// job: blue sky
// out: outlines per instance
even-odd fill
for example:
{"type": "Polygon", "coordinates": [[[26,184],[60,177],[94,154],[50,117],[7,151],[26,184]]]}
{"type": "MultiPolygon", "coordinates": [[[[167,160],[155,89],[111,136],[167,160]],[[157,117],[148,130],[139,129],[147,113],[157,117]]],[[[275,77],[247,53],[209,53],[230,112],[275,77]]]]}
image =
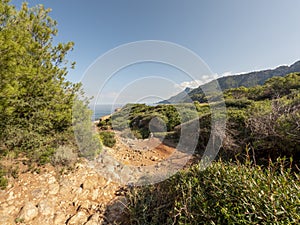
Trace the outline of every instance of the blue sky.
{"type": "MultiPolygon", "coordinates": [[[[74,82],[80,81],[84,74],[92,63],[99,57],[108,51],[120,45],[141,40],[161,40],[175,43],[191,50],[201,57],[211,70],[214,76],[233,74],[274,67],[284,64],[291,64],[300,59],[300,0],[294,0],[207,0],[118,0],[105,1],[101,0],[46,0],[42,1],[30,0],[29,5],[43,4],[48,8],[52,8],[51,16],[58,22],[59,35],[54,40],[60,42],[75,41],[75,50],[70,54],[68,59],[77,63],[76,69],[69,72],[68,79],[74,82]]],[[[115,100],[116,95],[120,97],[120,91],[136,80],[143,77],[160,76],[173,81],[174,85],[166,85],[166,88],[159,87],[153,91],[163,98],[168,97],[193,82],[185,74],[169,66],[152,63],[146,63],[142,65],[133,65],[115,74],[115,78],[104,86],[101,103],[107,103],[115,100]]],[[[122,95],[123,102],[135,100],[125,93],[122,95]]],[[[13,4],[20,6],[21,0],[12,0],[13,4]]],[[[157,81],[152,83],[147,80],[148,84],[154,86],[157,81]]],[[[135,99],[140,99],[144,96],[136,95],[135,99]]],[[[130,95],[135,95],[133,90],[130,95]]],[[[208,76],[207,80],[213,78],[208,76]]]]}

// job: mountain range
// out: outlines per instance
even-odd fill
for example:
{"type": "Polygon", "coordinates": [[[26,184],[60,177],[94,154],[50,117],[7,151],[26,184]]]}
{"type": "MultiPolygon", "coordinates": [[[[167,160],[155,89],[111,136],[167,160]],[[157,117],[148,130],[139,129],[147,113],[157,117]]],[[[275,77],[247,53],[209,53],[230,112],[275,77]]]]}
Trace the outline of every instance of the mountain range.
{"type": "Polygon", "coordinates": [[[166,100],[159,102],[159,104],[179,103],[192,101],[199,100],[205,99],[203,90],[209,90],[211,86],[215,86],[217,81],[221,90],[223,91],[227,89],[240,87],[243,86],[248,87],[252,87],[258,85],[264,85],[265,81],[272,77],[277,76],[284,76],[287,74],[295,72],[300,72],[300,61],[298,61],[293,64],[289,66],[280,66],[274,69],[269,69],[260,71],[256,71],[242,74],[232,75],[218,78],[218,79],[209,82],[198,87],[194,89],[188,88],[176,95],[166,100]]]}

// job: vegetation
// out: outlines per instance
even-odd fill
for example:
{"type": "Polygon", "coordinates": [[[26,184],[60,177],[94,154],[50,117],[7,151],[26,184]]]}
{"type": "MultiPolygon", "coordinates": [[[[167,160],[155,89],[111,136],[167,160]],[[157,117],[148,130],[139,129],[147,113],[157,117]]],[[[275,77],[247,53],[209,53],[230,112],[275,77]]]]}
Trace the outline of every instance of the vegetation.
{"type": "Polygon", "coordinates": [[[116,144],[115,133],[107,131],[103,131],[99,133],[101,141],[102,141],[103,145],[104,145],[111,148],[116,144]]]}
{"type": "Polygon", "coordinates": [[[0,167],[0,188],[1,190],[5,189],[8,183],[8,180],[6,179],[4,170],[0,167]]]}
{"type": "MultiPolygon", "coordinates": [[[[265,84],[267,80],[273,77],[282,77],[288,74],[296,72],[300,72],[300,60],[299,61],[290,66],[281,66],[275,69],[271,70],[267,70],[259,71],[238,75],[227,76],[219,78],[216,80],[222,91],[224,91],[232,88],[247,87],[247,88],[265,84]]],[[[215,88],[216,82],[212,81],[197,88],[193,89],[189,89],[185,90],[177,95],[170,98],[170,99],[160,102],[160,103],[164,104],[186,102],[190,102],[191,100],[196,101],[202,102],[206,102],[210,96],[206,96],[209,92],[209,90],[213,90],[217,89],[215,88]],[[208,91],[204,94],[203,90],[208,90],[208,91]]]]}
{"type": "MultiPolygon", "coordinates": [[[[237,158],[242,161],[244,158],[242,153],[245,148],[249,148],[251,150],[250,154],[258,161],[255,163],[267,164],[270,159],[275,160],[279,157],[294,157],[295,164],[299,163],[300,145],[299,111],[300,105],[300,73],[292,73],[282,77],[274,77],[266,81],[265,85],[248,88],[242,87],[229,89],[224,92],[227,122],[226,133],[223,144],[218,156],[224,160],[233,160],[237,158]]],[[[128,104],[104,123],[99,124],[100,128],[109,124],[114,129],[119,130],[124,132],[123,136],[141,138],[148,138],[151,132],[156,136],[163,137],[169,137],[174,141],[180,137],[182,124],[188,126],[194,119],[198,119],[201,128],[196,153],[202,155],[206,148],[206,145],[210,137],[211,129],[211,117],[210,106],[218,111],[218,98],[216,93],[216,97],[210,96],[216,101],[210,104],[197,102],[168,105],[149,106],[142,104],[128,104]]],[[[225,112],[219,112],[220,116],[225,112]]]]}
{"type": "MultiPolygon", "coordinates": [[[[74,103],[81,94],[80,84],[73,84],[65,79],[69,69],[73,67],[75,63],[69,63],[66,59],[67,53],[73,49],[74,42],[53,44],[53,39],[57,33],[56,22],[47,15],[51,11],[45,8],[41,5],[31,8],[28,7],[27,2],[23,4],[20,10],[15,9],[7,0],[0,0],[0,7],[0,95],[0,154],[7,154],[16,156],[20,153],[33,161],[43,164],[51,161],[59,147],[65,145],[72,146],[78,153],[74,132],[73,125],[79,127],[83,122],[78,120],[72,121],[72,115],[74,103]]],[[[88,110],[86,108],[87,103],[78,100],[80,107],[77,107],[77,111],[82,117],[89,118],[88,110]]]]}
{"type": "MultiPolygon", "coordinates": [[[[299,178],[300,132],[299,124],[300,118],[300,73],[294,73],[281,77],[273,77],[263,85],[249,88],[243,87],[229,89],[224,92],[227,120],[226,135],[218,155],[219,161],[213,162],[204,172],[198,164],[180,172],[171,178],[161,183],[145,187],[131,188],[127,196],[129,200],[129,206],[126,214],[128,224],[275,224],[298,224],[300,220],[299,212],[300,196],[299,178]],[[244,149],[248,150],[246,155],[244,149]]],[[[202,154],[210,137],[211,125],[211,115],[209,111],[209,105],[195,103],[199,115],[198,119],[201,127],[198,145],[196,150],[197,154],[202,154]]],[[[193,120],[175,127],[174,132],[180,135],[181,126],[194,122],[193,120]]],[[[214,102],[215,107],[220,103],[214,102]]]]}
{"type": "Polygon", "coordinates": [[[148,138],[151,132],[153,133],[172,132],[176,126],[182,123],[182,122],[186,122],[195,118],[198,116],[197,110],[209,111],[209,106],[202,107],[197,103],[194,104],[186,103],[184,104],[172,105],[168,105],[148,106],[144,104],[128,104],[122,108],[119,112],[114,113],[110,120],[105,121],[101,121],[97,126],[104,130],[107,129],[107,126],[111,126],[113,129],[121,131],[128,133],[129,128],[131,132],[136,138],[148,138]]]}
{"type": "Polygon", "coordinates": [[[200,166],[196,165],[187,170],[182,171],[173,177],[161,183],[155,185],[131,189],[127,196],[129,200],[129,205],[126,214],[128,218],[127,224],[194,224],[196,225],[201,224],[298,224],[300,220],[299,207],[300,201],[299,190],[299,174],[291,172],[291,168],[287,165],[285,160],[279,160],[275,163],[270,163],[269,167],[261,167],[253,164],[248,160],[245,164],[237,163],[226,163],[219,161],[214,163],[204,171],[201,170],[200,166]]]}
{"type": "MultiPolygon", "coordinates": [[[[75,65],[66,60],[67,53],[72,50],[74,42],[53,44],[53,39],[57,33],[56,22],[48,16],[49,10],[40,5],[30,9],[25,2],[19,11],[9,4],[9,0],[0,0],[0,156],[15,157],[24,156],[32,162],[39,164],[51,163],[65,165],[74,163],[79,155],[93,159],[98,154],[103,144],[112,148],[116,142],[115,135],[110,129],[122,131],[122,137],[139,138],[148,138],[153,135],[162,139],[168,137],[175,141],[180,137],[182,126],[188,126],[198,120],[200,124],[200,132],[196,154],[202,155],[211,134],[212,116],[227,118],[226,134],[218,156],[219,160],[214,162],[204,171],[197,164],[180,172],[168,180],[152,186],[131,188],[127,194],[129,204],[126,212],[129,224],[299,224],[300,220],[299,172],[300,152],[300,61],[289,67],[281,67],[277,69],[218,79],[225,98],[226,115],[221,111],[214,115],[210,112],[211,106],[218,110],[222,96],[219,92],[204,94],[200,87],[177,96],[182,103],[191,98],[194,102],[167,105],[149,106],[142,104],[128,104],[119,111],[113,114],[111,118],[100,122],[97,126],[102,130],[98,135],[94,135],[91,129],[91,113],[87,108],[88,99],[81,100],[83,95],[80,84],[74,84],[66,80],[67,72],[75,65]]],[[[6,188],[8,171],[0,168],[0,189],[6,188]]],[[[17,179],[17,168],[12,168],[10,174],[17,179]]],[[[214,83],[208,83],[204,89],[208,89],[214,83]]]]}

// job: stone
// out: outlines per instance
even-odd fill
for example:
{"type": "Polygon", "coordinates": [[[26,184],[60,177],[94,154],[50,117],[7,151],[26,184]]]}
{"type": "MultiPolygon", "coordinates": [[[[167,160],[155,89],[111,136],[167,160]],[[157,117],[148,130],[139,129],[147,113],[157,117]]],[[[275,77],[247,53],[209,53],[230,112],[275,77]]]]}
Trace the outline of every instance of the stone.
{"type": "Polygon", "coordinates": [[[99,189],[94,189],[92,192],[92,200],[96,200],[98,198],[99,194],[99,189]]]}
{"type": "MultiPolygon", "coordinates": [[[[9,205],[11,206],[1,206],[0,211],[0,215],[11,215],[15,212],[17,208],[13,205],[9,205]]],[[[2,224],[1,222],[0,224],[2,224]]]]}
{"type": "Polygon", "coordinates": [[[42,189],[38,188],[39,189],[34,189],[31,193],[32,197],[35,199],[39,199],[43,197],[44,195],[44,191],[42,189]]]}
{"type": "Polygon", "coordinates": [[[158,161],[159,159],[159,158],[155,156],[151,156],[150,159],[150,160],[154,161],[158,161]]]}
{"type": "Polygon", "coordinates": [[[8,196],[7,201],[9,201],[15,199],[15,196],[13,191],[10,191],[8,196]]]}
{"type": "Polygon", "coordinates": [[[86,225],[97,225],[102,224],[95,221],[89,221],[83,224],[86,225]]]}
{"type": "Polygon", "coordinates": [[[55,183],[50,184],[49,187],[49,194],[51,195],[55,195],[59,192],[59,188],[60,188],[59,184],[55,182],[55,183]]]}
{"type": "Polygon", "coordinates": [[[82,187],[83,185],[83,189],[93,190],[93,189],[97,188],[99,184],[98,183],[98,178],[95,174],[94,176],[88,176],[84,181],[82,187]]]}
{"type": "Polygon", "coordinates": [[[50,176],[48,179],[48,184],[52,184],[56,182],[56,178],[54,176],[50,176]]]}
{"type": "Polygon", "coordinates": [[[61,213],[56,213],[54,217],[54,224],[58,224],[56,225],[61,224],[65,224],[65,223],[67,219],[65,214],[61,213]]]}
{"type": "Polygon", "coordinates": [[[88,216],[85,212],[81,211],[78,212],[78,213],[71,217],[69,221],[68,220],[68,225],[76,225],[85,224],[83,223],[87,222],[88,216]]]}
{"type": "Polygon", "coordinates": [[[12,217],[6,216],[1,216],[0,219],[0,224],[3,225],[11,225],[15,224],[14,219],[12,217]]]}
{"type": "Polygon", "coordinates": [[[52,215],[54,214],[54,210],[53,201],[51,200],[45,199],[41,201],[38,205],[38,210],[40,214],[45,215],[52,215]]]}
{"type": "Polygon", "coordinates": [[[53,219],[53,215],[51,216],[40,215],[34,219],[31,223],[33,225],[49,224],[54,224],[53,221],[54,221],[53,219]]]}
{"type": "Polygon", "coordinates": [[[27,202],[22,208],[19,214],[18,218],[19,218],[25,222],[27,222],[33,220],[38,214],[38,208],[31,202],[27,202]]]}

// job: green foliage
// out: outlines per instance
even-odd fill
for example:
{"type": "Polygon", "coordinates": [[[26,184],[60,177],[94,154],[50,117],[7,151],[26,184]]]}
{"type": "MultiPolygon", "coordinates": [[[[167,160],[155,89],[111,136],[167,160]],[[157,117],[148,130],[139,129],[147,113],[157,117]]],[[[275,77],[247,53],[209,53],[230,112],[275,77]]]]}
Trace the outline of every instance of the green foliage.
{"type": "Polygon", "coordinates": [[[299,207],[300,201],[299,190],[299,174],[292,173],[290,168],[286,166],[284,160],[279,160],[276,164],[271,164],[268,168],[252,165],[248,160],[245,165],[239,164],[216,162],[203,171],[199,165],[196,165],[159,184],[145,187],[133,188],[128,195],[129,202],[128,211],[129,224],[197,224],[298,224],[300,220],[299,207]]]}
{"type": "Polygon", "coordinates": [[[100,139],[102,140],[103,145],[104,145],[111,148],[116,144],[115,133],[113,132],[105,131],[101,131],[103,132],[99,132],[100,139]]]}
{"type": "Polygon", "coordinates": [[[73,151],[72,146],[68,146],[64,145],[65,146],[59,146],[56,150],[52,157],[52,164],[57,165],[62,165],[67,166],[71,165],[76,162],[77,157],[78,155],[73,151]]]}
{"type": "Polygon", "coordinates": [[[91,120],[92,112],[92,111],[88,109],[87,104],[89,104],[85,101],[76,100],[73,104],[73,122],[72,126],[80,153],[79,155],[85,157],[89,159],[94,159],[97,154],[99,154],[102,148],[102,144],[98,134],[95,132],[93,132],[93,128],[91,120]]]}
{"type": "Polygon", "coordinates": [[[5,189],[8,184],[8,180],[3,176],[5,176],[5,172],[3,171],[1,167],[0,168],[0,189],[3,190],[5,189]]]}
{"type": "Polygon", "coordinates": [[[182,123],[189,121],[198,117],[197,109],[202,110],[206,110],[207,105],[204,107],[190,103],[183,103],[185,104],[168,105],[148,106],[144,104],[128,104],[122,108],[119,112],[114,113],[111,118],[112,128],[118,130],[123,130],[129,127],[137,138],[148,138],[151,131],[149,126],[150,122],[154,119],[161,124],[162,128],[165,124],[167,131],[173,131],[176,126],[182,123]]]}
{"type": "Polygon", "coordinates": [[[45,8],[41,5],[31,8],[25,2],[19,11],[9,4],[9,1],[0,1],[0,8],[0,115],[0,143],[2,149],[16,153],[21,153],[29,158],[42,164],[49,162],[58,146],[66,144],[75,146],[75,142],[72,125],[72,115],[73,103],[77,95],[80,95],[80,84],[73,84],[65,79],[69,68],[73,67],[75,63],[70,63],[65,59],[69,51],[73,49],[74,42],[53,44],[53,38],[57,35],[56,21],[49,17],[50,10],[45,8]]]}
{"type": "Polygon", "coordinates": [[[300,86],[300,73],[292,73],[282,77],[272,77],[271,79],[267,80],[265,84],[261,86],[257,86],[249,88],[242,87],[229,89],[225,91],[224,96],[225,94],[225,98],[242,99],[257,100],[255,101],[261,100],[281,98],[282,97],[291,94],[294,90],[299,90],[300,86]]]}
{"type": "Polygon", "coordinates": [[[275,158],[281,156],[293,156],[296,162],[299,162],[300,144],[300,132],[299,125],[300,117],[299,113],[300,105],[300,93],[298,90],[298,94],[294,93],[286,97],[271,101],[256,102],[249,110],[249,117],[246,122],[248,127],[251,131],[250,142],[253,147],[258,158],[275,158]]]}

